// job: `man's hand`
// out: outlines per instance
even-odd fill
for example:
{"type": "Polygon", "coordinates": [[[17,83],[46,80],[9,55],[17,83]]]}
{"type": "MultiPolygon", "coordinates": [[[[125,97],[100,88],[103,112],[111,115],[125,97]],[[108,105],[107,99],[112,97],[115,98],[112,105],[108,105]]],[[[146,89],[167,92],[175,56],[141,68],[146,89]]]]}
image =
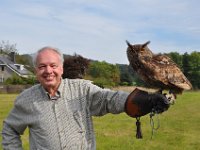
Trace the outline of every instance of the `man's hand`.
{"type": "Polygon", "coordinates": [[[125,110],[128,115],[132,117],[138,117],[143,116],[153,111],[153,112],[157,113],[161,113],[165,111],[169,108],[170,104],[169,100],[163,95],[159,93],[149,93],[145,91],[140,90],[136,88],[128,97],[125,106],[125,110]]]}

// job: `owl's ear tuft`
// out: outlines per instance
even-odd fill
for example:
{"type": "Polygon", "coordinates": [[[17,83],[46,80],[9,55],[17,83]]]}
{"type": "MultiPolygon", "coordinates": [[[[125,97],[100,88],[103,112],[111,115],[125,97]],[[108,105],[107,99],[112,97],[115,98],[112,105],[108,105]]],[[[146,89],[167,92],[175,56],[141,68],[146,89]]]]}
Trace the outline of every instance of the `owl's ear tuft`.
{"type": "Polygon", "coordinates": [[[126,42],[128,46],[128,47],[132,47],[132,46],[126,39],[126,42]]]}
{"type": "Polygon", "coordinates": [[[150,45],[150,41],[145,42],[147,43],[142,44],[142,48],[146,47],[149,43],[150,45]]]}

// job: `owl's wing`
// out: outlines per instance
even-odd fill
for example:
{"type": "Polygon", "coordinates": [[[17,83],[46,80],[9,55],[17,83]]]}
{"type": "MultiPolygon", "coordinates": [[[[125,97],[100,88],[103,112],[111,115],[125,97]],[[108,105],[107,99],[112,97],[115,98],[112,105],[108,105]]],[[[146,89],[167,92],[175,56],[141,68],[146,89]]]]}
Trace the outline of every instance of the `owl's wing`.
{"type": "Polygon", "coordinates": [[[156,55],[151,59],[141,59],[142,62],[145,68],[149,68],[147,69],[151,70],[151,74],[153,79],[158,81],[161,82],[167,86],[173,85],[178,88],[188,90],[192,88],[192,86],[191,84],[185,76],[180,69],[168,56],[164,55],[156,55]]]}

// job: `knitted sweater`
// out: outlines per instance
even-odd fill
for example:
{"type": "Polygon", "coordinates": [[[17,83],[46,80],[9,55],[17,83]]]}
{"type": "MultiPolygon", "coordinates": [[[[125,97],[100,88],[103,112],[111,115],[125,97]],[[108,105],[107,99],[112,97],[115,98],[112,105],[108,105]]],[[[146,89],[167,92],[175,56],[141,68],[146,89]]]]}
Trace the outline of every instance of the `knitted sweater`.
{"type": "Polygon", "coordinates": [[[110,113],[116,114],[124,112],[124,108],[125,102],[129,93],[98,88],[100,87],[93,85],[90,81],[79,79],[63,79],[58,90],[59,96],[57,100],[54,100],[50,98],[44,88],[39,84],[32,87],[24,91],[16,98],[14,107],[6,119],[4,120],[2,134],[2,145],[5,150],[18,150],[22,149],[22,143],[20,137],[28,126],[29,129],[29,134],[30,150],[95,150],[96,148],[94,131],[93,130],[92,116],[101,116],[110,113]]]}

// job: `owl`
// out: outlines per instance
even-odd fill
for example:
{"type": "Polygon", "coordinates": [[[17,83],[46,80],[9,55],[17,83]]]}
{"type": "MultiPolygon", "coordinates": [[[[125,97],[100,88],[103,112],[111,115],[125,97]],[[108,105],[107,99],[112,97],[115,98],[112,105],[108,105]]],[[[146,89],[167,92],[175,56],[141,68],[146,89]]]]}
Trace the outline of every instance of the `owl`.
{"type": "Polygon", "coordinates": [[[176,94],[181,94],[184,90],[188,90],[192,89],[192,85],[182,72],[181,70],[173,60],[169,57],[165,55],[159,54],[154,54],[148,47],[149,41],[143,44],[139,44],[131,45],[127,40],[126,42],[128,46],[127,51],[127,56],[130,63],[130,65],[133,69],[138,75],[149,87],[159,89],[159,91],[168,90],[170,94],[174,95],[173,99],[177,98],[176,97],[176,94]]]}

